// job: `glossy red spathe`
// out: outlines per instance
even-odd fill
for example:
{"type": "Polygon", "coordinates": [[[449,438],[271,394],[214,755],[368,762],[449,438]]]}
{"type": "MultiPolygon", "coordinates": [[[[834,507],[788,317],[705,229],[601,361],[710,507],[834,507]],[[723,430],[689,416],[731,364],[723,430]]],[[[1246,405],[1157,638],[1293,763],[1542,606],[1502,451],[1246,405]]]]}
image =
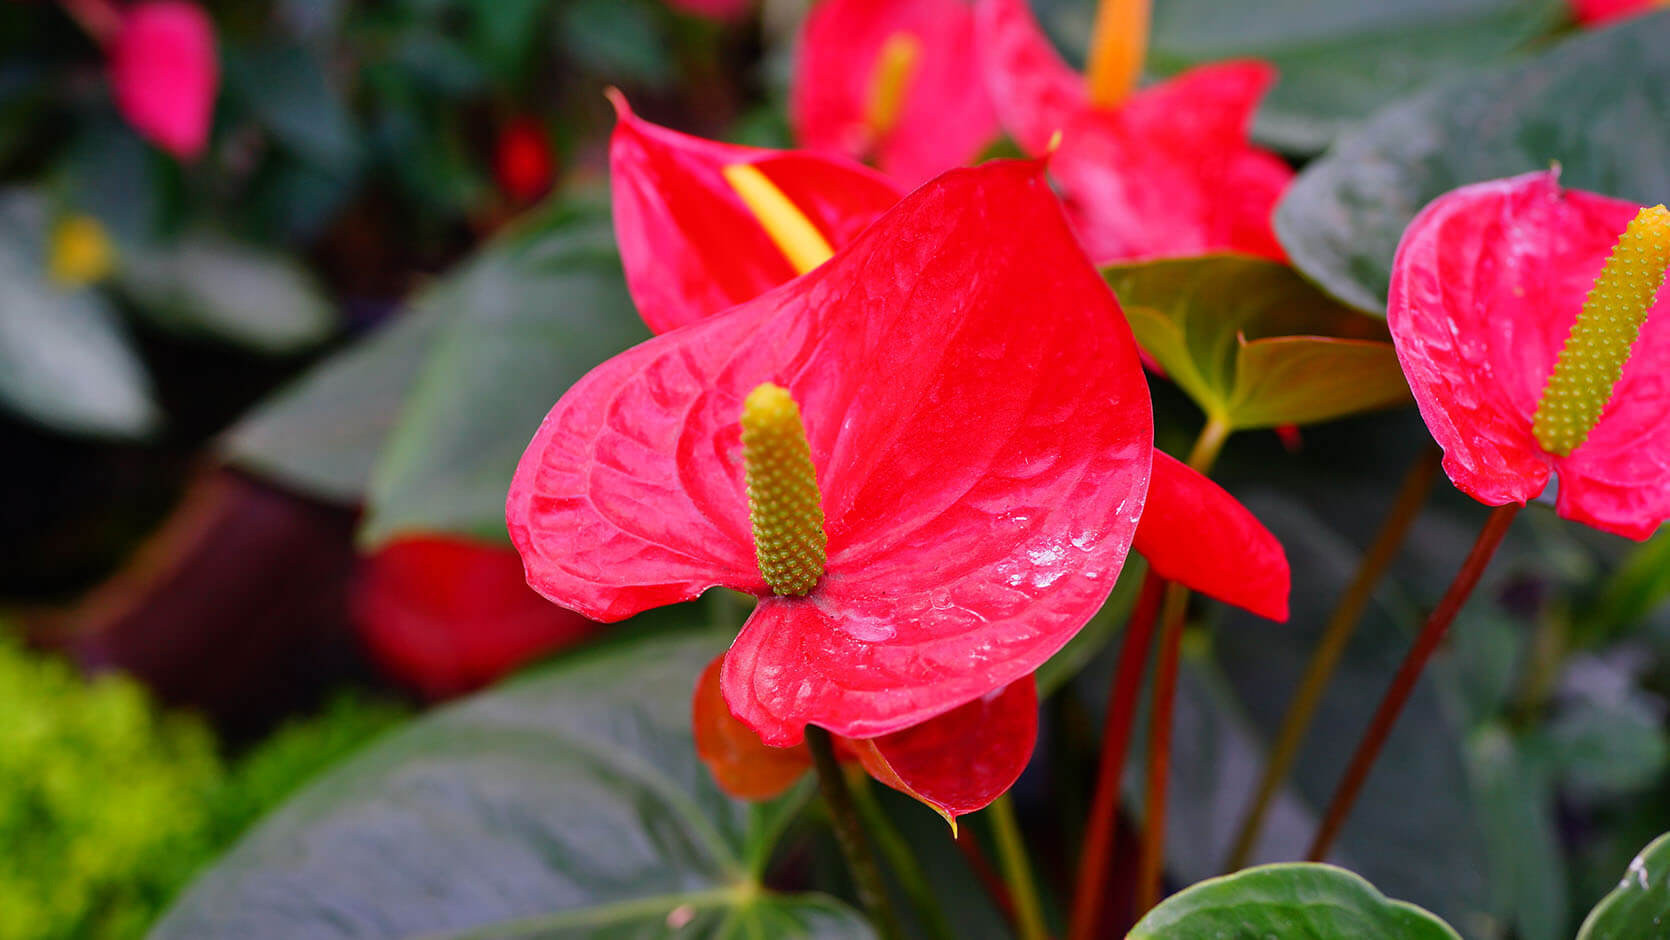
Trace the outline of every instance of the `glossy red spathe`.
{"type": "Polygon", "coordinates": [[[973,11],[967,0],[821,0],[808,15],[801,33],[790,94],[789,116],[798,143],[809,149],[874,160],[882,170],[906,186],[917,186],[938,173],[974,160],[998,135],[997,120],[976,59],[968,53],[973,43],[973,11]],[[878,76],[885,80],[883,52],[890,42],[910,44],[910,63],[896,76],[898,101],[888,127],[873,127],[878,76]]]}
{"type": "Polygon", "coordinates": [[[705,318],[754,297],[794,276],[794,270],[722,174],[727,165],[750,164],[790,197],[833,247],[845,245],[875,218],[897,201],[902,191],[883,175],[846,159],[793,151],[776,151],[729,145],[681,134],[637,118],[618,93],[610,93],[619,117],[609,150],[614,223],[628,287],[644,321],[658,333],[705,318]]]}
{"type": "Polygon", "coordinates": [[[1609,403],[1584,443],[1564,458],[1542,450],[1532,433],[1533,416],[1552,367],[1588,292],[1620,233],[1641,207],[1625,200],[1560,187],[1556,170],[1465,186],[1433,201],[1406,229],[1394,260],[1387,319],[1401,363],[1427,427],[1445,451],[1444,468],[1457,487],[1487,505],[1523,503],[1540,495],[1553,472],[1559,475],[1557,510],[1561,516],[1636,539],[1648,538],[1670,514],[1670,318],[1662,298],[1647,318],[1609,403]]]}
{"type": "Polygon", "coordinates": [[[602,625],[549,603],[527,586],[518,554],[506,547],[443,535],[416,535],[394,539],[365,560],[352,596],[352,613],[360,634],[373,656],[391,673],[434,699],[459,694],[484,686],[531,660],[588,639],[602,625]]]}
{"type": "Polygon", "coordinates": [[[1028,153],[1045,153],[1060,134],[1050,165],[1075,226],[1092,258],[1101,263],[1237,251],[1280,260],[1286,258],[1273,233],[1270,214],[1294,174],[1279,157],[1250,145],[1248,133],[1256,105],[1277,77],[1273,68],[1261,62],[1231,62],[1200,67],[1135,92],[1113,108],[1097,108],[1089,102],[1082,78],[1059,57],[1023,0],[979,0],[976,16],[976,43],[1000,121],[1028,153]]]}
{"type": "Polygon", "coordinates": [[[126,9],[109,51],[109,73],[117,107],[130,124],[149,141],[183,161],[198,157],[207,142],[219,77],[219,69],[212,21],[199,5],[183,0],[148,0],[126,9]]]}
{"type": "Polygon", "coordinates": [[[789,389],[802,408],[822,495],[830,553],[825,577],[806,597],[764,596],[725,660],[723,686],[731,710],[771,745],[795,744],[808,722],[853,739],[882,736],[944,713],[1028,675],[1075,633],[1103,602],[1130,546],[1148,481],[1153,421],[1134,343],[1110,291],[1077,247],[1037,162],[1005,162],[947,174],[903,200],[822,266],[742,306],[651,340],[595,369],[556,404],[524,456],[508,494],[508,525],[534,587],[556,602],[606,621],[696,595],[716,584],[764,595],[752,548],[737,426],[744,395],[767,380],[789,389]]]}

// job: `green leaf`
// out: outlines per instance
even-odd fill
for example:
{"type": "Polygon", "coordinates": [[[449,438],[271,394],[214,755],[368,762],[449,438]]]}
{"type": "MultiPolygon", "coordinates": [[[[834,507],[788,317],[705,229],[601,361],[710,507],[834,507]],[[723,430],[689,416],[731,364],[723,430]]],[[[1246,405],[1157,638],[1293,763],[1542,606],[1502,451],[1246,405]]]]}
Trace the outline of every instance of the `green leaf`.
{"type": "Polygon", "coordinates": [[[1563,185],[1646,202],[1660,201],[1670,186],[1670,58],[1661,52],[1670,45],[1670,11],[1636,17],[1611,28],[1581,34],[1524,63],[1449,82],[1387,108],[1339,140],[1328,153],[1301,173],[1278,207],[1274,225],[1295,266],[1336,296],[1367,311],[1383,311],[1394,248],[1407,224],[1431,199],[1462,185],[1561,165],[1563,185]]]}
{"type": "Polygon", "coordinates": [[[1384,326],[1328,297],[1285,265],[1248,256],[1219,255],[1108,266],[1103,274],[1118,296],[1140,344],[1202,409],[1237,429],[1317,422],[1408,401],[1408,389],[1384,326]]]}
{"type": "Polygon", "coordinates": [[[1516,936],[1525,940],[1560,940],[1568,928],[1569,901],[1563,851],[1553,818],[1554,793],[1550,762],[1538,749],[1516,740],[1501,727],[1492,725],[1476,732],[1468,742],[1469,773],[1483,830],[1496,909],[1511,913],[1516,936]]]}
{"type": "Polygon", "coordinates": [[[117,437],[141,437],[156,429],[161,417],[153,398],[149,378],[113,310],[99,293],[89,288],[68,289],[48,282],[45,272],[46,205],[36,194],[16,190],[0,193],[0,406],[21,416],[67,432],[117,437]]]}
{"type": "Polygon", "coordinates": [[[504,539],[504,498],[517,462],[540,422],[562,393],[599,362],[648,336],[625,289],[606,210],[595,204],[574,202],[552,206],[420,302],[420,310],[441,308],[447,324],[431,345],[416,382],[373,473],[362,540],[372,546],[406,530],[442,531],[504,539]]]}
{"type": "MultiPolygon", "coordinates": [[[[1281,78],[1262,103],[1253,132],[1259,141],[1283,151],[1306,154],[1320,151],[1339,133],[1375,109],[1433,83],[1510,57],[1569,15],[1562,0],[1408,0],[1392,4],[1377,0],[1268,0],[1254,4],[1235,4],[1214,0],[1158,0],[1154,3],[1149,70],[1168,75],[1193,66],[1231,59],[1259,59],[1275,65],[1281,78]]],[[[1095,5],[1081,0],[1042,0],[1040,12],[1051,32],[1081,57],[1095,5]]]]}
{"type": "Polygon", "coordinates": [[[1670,937],[1670,834],[1654,840],[1631,861],[1618,886],[1593,909],[1583,924],[1575,940],[1665,940],[1670,937]]]}
{"type": "Polygon", "coordinates": [[[225,58],[229,88],[244,101],[281,144],[304,159],[336,171],[346,171],[357,164],[362,153],[359,132],[339,90],[328,81],[331,73],[317,52],[301,44],[274,41],[241,50],[225,58]]]}
{"type": "Polygon", "coordinates": [[[1310,863],[1291,863],[1265,866],[1202,882],[1170,897],[1144,917],[1128,935],[1131,940],[1189,940],[1342,940],[1346,938],[1396,938],[1400,940],[1460,940],[1460,935],[1438,918],[1414,905],[1388,899],[1361,877],[1336,867],[1310,863]]]}
{"type": "Polygon", "coordinates": [[[132,250],[123,257],[116,281],[142,311],[162,326],[180,331],[204,333],[269,353],[293,352],[323,341],[335,328],[335,313],[308,269],[289,258],[207,233],[189,234],[164,247],[132,250]]]}
{"type": "Polygon", "coordinates": [[[626,81],[656,86],[666,85],[674,77],[670,64],[674,61],[665,23],[654,6],[641,0],[570,0],[559,9],[558,29],[564,49],[579,64],[595,74],[616,81],[626,81]]]}
{"type": "Polygon", "coordinates": [[[1637,625],[1670,599],[1670,534],[1662,530],[1648,542],[1633,548],[1626,560],[1602,582],[1594,601],[1575,619],[1584,641],[1591,644],[1601,642],[1637,625]]]}
{"type": "MultiPolygon", "coordinates": [[[[381,740],[310,785],[257,828],[191,888],[149,936],[153,939],[286,936],[325,940],[378,936],[446,938],[595,938],[661,936],[683,923],[679,936],[866,938],[871,933],[856,913],[826,896],[775,894],[760,886],[758,865],[769,853],[749,851],[749,844],[777,827],[771,806],[760,812],[719,792],[695,753],[690,733],[690,691],[701,668],[725,646],[720,636],[683,634],[612,644],[432,714],[381,740]]],[[[803,785],[783,800],[803,800],[809,791],[803,785]]]]}

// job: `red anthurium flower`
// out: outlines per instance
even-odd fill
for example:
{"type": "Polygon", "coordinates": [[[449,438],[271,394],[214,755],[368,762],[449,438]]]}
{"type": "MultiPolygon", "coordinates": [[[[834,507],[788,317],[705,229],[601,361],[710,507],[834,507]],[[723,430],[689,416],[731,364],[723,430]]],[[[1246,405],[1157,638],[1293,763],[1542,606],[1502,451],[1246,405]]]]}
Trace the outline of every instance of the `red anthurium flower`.
{"type": "Polygon", "coordinates": [[[534,202],[550,190],[556,174],[556,161],[547,132],[537,120],[523,117],[509,121],[500,131],[496,142],[494,158],[494,173],[501,189],[512,202],[522,204],[534,202]]]}
{"type": "Polygon", "coordinates": [[[387,670],[434,698],[451,696],[479,688],[535,658],[581,642],[596,632],[602,625],[550,604],[527,586],[518,554],[507,548],[448,536],[424,535],[399,538],[378,549],[365,563],[352,598],[354,619],[369,650],[387,670]]]}
{"type": "Polygon", "coordinates": [[[212,23],[201,7],[185,0],[146,0],[127,9],[110,49],[109,70],[117,107],[140,134],[181,160],[190,160],[200,154],[207,140],[218,82],[218,62],[212,23]]]}
{"type": "MultiPolygon", "coordinates": [[[[635,296],[651,328],[659,332],[709,316],[793,277],[796,269],[725,175],[729,161],[742,160],[783,186],[783,194],[832,249],[846,245],[896,198],[886,182],[848,161],[802,153],[764,151],[731,147],[672,132],[632,117],[620,102],[622,116],[612,154],[614,203],[627,282],[644,286],[635,296]],[[672,292],[655,275],[668,270],[686,272],[681,290],[672,292]],[[707,226],[716,218],[724,221],[722,242],[707,226]],[[715,241],[732,247],[723,254],[712,251],[715,241]],[[725,280],[739,271],[746,277],[725,280]]],[[[1162,454],[1156,454],[1148,510],[1138,530],[1136,548],[1170,580],[1273,619],[1285,619],[1290,571],[1280,544],[1244,507],[1205,477],[1162,454]]]]}
{"type": "Polygon", "coordinates": [[[1229,249],[1284,260],[1269,218],[1293,173],[1280,159],[1249,144],[1248,131],[1257,103],[1276,77],[1270,65],[1254,62],[1226,63],[1192,69],[1166,82],[1132,92],[1146,40],[1146,0],[1108,0],[1092,47],[1092,80],[1088,83],[1062,61],[1034,19],[1026,0],[979,0],[976,16],[977,44],[1000,120],[1023,148],[1035,154],[1048,151],[1059,134],[1050,168],[1060,184],[1069,213],[1090,255],[1099,262],[1196,255],[1229,249]],[[1124,57],[1110,69],[1098,64],[1124,57]]]}
{"type": "Polygon", "coordinates": [[[789,105],[790,121],[801,146],[875,161],[881,170],[912,187],[943,171],[973,160],[997,135],[997,121],[976,59],[968,54],[973,42],[973,8],[964,0],[821,0],[806,19],[800,39],[789,105]]]}
{"type": "Polygon", "coordinates": [[[1670,514],[1670,315],[1655,299],[1670,255],[1670,218],[1659,208],[1644,211],[1635,203],[1559,187],[1556,170],[1466,186],[1440,197],[1422,211],[1405,232],[1395,257],[1387,317],[1402,366],[1430,431],[1445,451],[1444,468],[1457,487],[1489,506],[1525,502],[1541,494],[1551,473],[1559,473],[1558,514],[1635,539],[1646,539],[1670,514]]]}
{"type": "Polygon", "coordinates": [[[1663,0],[1569,0],[1573,12],[1579,22],[1586,25],[1594,25],[1647,12],[1665,5],[1663,0]]]}
{"type": "MultiPolygon", "coordinates": [[[[859,761],[874,778],[931,806],[949,820],[985,807],[1014,783],[1030,758],[1037,732],[1037,700],[1034,682],[1029,677],[903,731],[867,740],[837,739],[838,753],[846,760],[859,761]]],[[[732,715],[721,694],[722,656],[711,662],[698,681],[692,708],[697,751],[725,792],[742,799],[763,800],[779,795],[811,769],[811,756],[803,745],[772,748],[732,715]]]]}
{"type": "Polygon", "coordinates": [[[533,586],[554,601],[607,621],[724,585],[762,598],[723,662],[722,688],[731,711],[772,746],[794,745],[809,722],[847,738],[872,738],[903,730],[1023,679],[1070,638],[1104,601],[1133,537],[1151,465],[1151,413],[1134,343],[1107,285],[1081,255],[1038,163],[1005,162],[947,174],[907,197],[817,269],[734,309],[656,338],[596,368],[557,403],[526,452],[510,488],[506,519],[533,586]],[[751,538],[749,485],[768,495],[755,499],[751,538]]]}
{"type": "Polygon", "coordinates": [[[902,192],[883,175],[850,161],[794,151],[774,151],[728,145],[680,134],[636,118],[618,93],[610,93],[620,117],[610,146],[614,220],[628,287],[643,319],[655,332],[665,332],[747,301],[794,276],[797,270],[772,241],[724,173],[726,167],[742,165],[754,168],[794,202],[831,246],[843,246],[898,200],[902,192]]]}

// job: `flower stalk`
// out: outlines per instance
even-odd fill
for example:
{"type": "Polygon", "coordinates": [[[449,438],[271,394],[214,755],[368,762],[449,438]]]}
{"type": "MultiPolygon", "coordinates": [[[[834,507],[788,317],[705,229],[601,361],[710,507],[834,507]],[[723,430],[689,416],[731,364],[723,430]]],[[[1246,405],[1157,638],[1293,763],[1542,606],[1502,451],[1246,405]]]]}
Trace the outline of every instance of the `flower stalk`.
{"type": "Polygon", "coordinates": [[[860,901],[882,940],[904,940],[905,935],[889,898],[873,848],[860,821],[853,797],[836,758],[830,733],[814,725],[805,727],[806,744],[812,755],[821,793],[829,809],[836,837],[854,882],[860,901]]]}

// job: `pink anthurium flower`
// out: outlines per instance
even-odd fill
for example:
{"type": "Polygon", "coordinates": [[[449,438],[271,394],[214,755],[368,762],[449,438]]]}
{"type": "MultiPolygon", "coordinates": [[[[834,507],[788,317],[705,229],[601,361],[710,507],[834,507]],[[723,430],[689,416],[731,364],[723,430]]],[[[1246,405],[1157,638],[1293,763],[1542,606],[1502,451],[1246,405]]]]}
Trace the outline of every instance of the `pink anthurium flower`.
{"type": "Polygon", "coordinates": [[[1569,0],[1572,11],[1579,23],[1591,26],[1652,11],[1665,5],[1663,0],[1569,0]]]}
{"type": "Polygon", "coordinates": [[[519,557],[510,548],[443,535],[416,535],[394,539],[366,559],[352,594],[352,614],[360,635],[376,660],[392,674],[433,698],[457,695],[488,684],[529,661],[581,642],[596,633],[602,625],[547,602],[525,584],[519,557]]]}
{"type": "Polygon", "coordinates": [[[1069,67],[1049,43],[1024,0],[979,0],[976,15],[977,46],[1000,121],[1025,151],[1037,154],[1054,149],[1050,170],[1060,184],[1069,215],[1093,260],[1104,262],[1237,251],[1283,260],[1285,256],[1274,235],[1270,215],[1293,173],[1279,158],[1249,144],[1248,131],[1257,103],[1275,79],[1274,69],[1260,62],[1225,63],[1192,69],[1164,82],[1135,91],[1146,44],[1147,0],[1105,0],[1095,35],[1088,81],[1069,67]]]}
{"type": "Polygon", "coordinates": [[[762,598],[723,662],[722,687],[730,711],[773,746],[795,745],[809,722],[846,738],[874,738],[904,730],[1024,679],[1073,635],[1103,603],[1134,535],[1152,464],[1150,408],[1132,337],[1105,282],[1081,254],[1037,163],[1007,162],[947,174],[903,200],[815,270],[736,308],[655,338],[595,369],[558,402],[527,450],[510,487],[506,519],[533,586],[550,599],[598,619],[614,620],[722,585],[762,598]],[[745,468],[760,493],[751,503],[745,468]]]}
{"type": "Polygon", "coordinates": [[[1430,203],[1406,229],[1394,259],[1387,320],[1403,367],[1427,427],[1445,451],[1444,468],[1457,487],[1487,505],[1522,504],[1542,493],[1552,474],[1559,474],[1557,514],[1611,532],[1643,540],[1670,516],[1670,322],[1663,300],[1655,300],[1670,256],[1670,217],[1664,210],[1559,186],[1557,171],[1544,171],[1462,187],[1430,203]]]}
{"type": "Polygon", "coordinates": [[[201,7],[186,0],[147,0],[126,9],[109,49],[109,73],[118,109],[141,135],[182,161],[198,157],[207,142],[218,83],[219,69],[212,22],[201,7]]]}
{"type": "Polygon", "coordinates": [[[970,162],[998,135],[997,120],[976,59],[968,53],[973,43],[973,11],[967,0],[821,0],[807,17],[800,37],[788,112],[798,142],[808,149],[873,160],[883,171],[907,186],[915,186],[947,169],[970,162]]]}

